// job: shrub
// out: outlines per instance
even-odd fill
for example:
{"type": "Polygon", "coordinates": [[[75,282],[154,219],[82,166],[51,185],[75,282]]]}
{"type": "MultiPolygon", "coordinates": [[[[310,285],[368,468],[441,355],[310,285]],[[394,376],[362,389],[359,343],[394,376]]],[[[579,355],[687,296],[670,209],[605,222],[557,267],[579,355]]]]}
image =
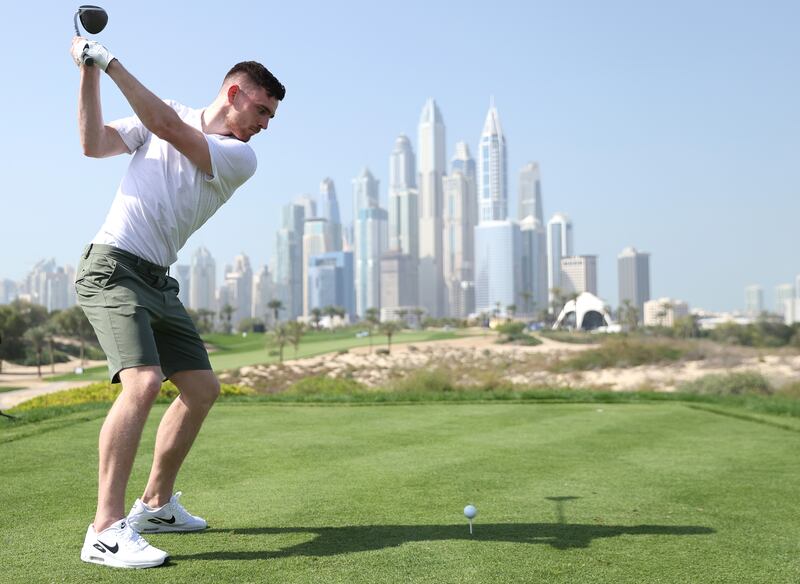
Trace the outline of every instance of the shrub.
{"type": "MultiPolygon", "coordinates": [[[[119,384],[112,384],[108,381],[91,384],[86,386],[38,396],[15,407],[13,411],[19,412],[32,410],[37,408],[71,406],[90,403],[109,403],[114,401],[123,387],[119,384]]],[[[254,393],[251,389],[242,386],[227,384],[221,384],[221,396],[233,396],[250,395],[254,393]]],[[[162,386],[158,401],[172,401],[179,393],[175,385],[167,380],[162,386]]]]}
{"type": "Polygon", "coordinates": [[[725,374],[709,374],[695,380],[683,383],[678,387],[678,391],[689,393],[705,395],[745,395],[750,394],[769,395],[773,394],[773,388],[767,379],[758,372],[736,372],[725,374]]]}
{"type": "Polygon", "coordinates": [[[578,344],[594,344],[601,341],[603,337],[584,332],[556,331],[545,329],[538,331],[541,336],[560,342],[578,344]]]}
{"type": "Polygon", "coordinates": [[[630,341],[624,338],[609,340],[598,347],[584,351],[552,365],[549,370],[557,372],[581,371],[614,367],[619,367],[623,368],[656,363],[673,362],[678,360],[686,353],[683,349],[675,345],[663,342],[630,341]]]}
{"type": "Polygon", "coordinates": [[[362,384],[350,378],[333,378],[325,376],[309,376],[298,381],[289,386],[285,392],[290,395],[307,396],[321,395],[332,396],[351,395],[363,392],[365,389],[362,384]]]}
{"type": "Polygon", "coordinates": [[[378,355],[388,355],[390,354],[390,350],[386,348],[379,348],[375,350],[375,353],[378,355]]]}
{"type": "Polygon", "coordinates": [[[496,327],[496,330],[501,334],[507,335],[511,336],[520,334],[524,331],[526,327],[525,323],[521,322],[506,322],[496,327]]]}
{"type": "Polygon", "coordinates": [[[395,380],[389,384],[388,389],[391,391],[403,393],[432,393],[451,392],[455,390],[456,386],[451,375],[447,370],[441,369],[419,369],[399,379],[395,380]]]}

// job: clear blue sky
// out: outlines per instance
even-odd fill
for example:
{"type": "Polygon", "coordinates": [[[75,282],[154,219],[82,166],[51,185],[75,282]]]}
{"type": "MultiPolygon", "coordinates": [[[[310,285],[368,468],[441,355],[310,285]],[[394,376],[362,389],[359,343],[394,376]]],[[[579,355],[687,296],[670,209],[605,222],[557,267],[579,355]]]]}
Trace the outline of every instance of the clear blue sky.
{"type": "MultiPolygon", "coordinates": [[[[281,206],[303,192],[316,195],[322,177],[334,178],[344,217],[351,217],[352,179],[366,165],[381,181],[381,200],[387,200],[388,157],[398,133],[407,133],[416,149],[418,115],[427,97],[435,97],[445,119],[449,161],[456,141],[466,140],[475,154],[490,96],[494,95],[508,143],[512,217],[516,214],[518,171],[530,159],[541,163],[545,219],[560,210],[573,219],[576,253],[599,255],[599,295],[617,305],[616,255],[628,244],[651,253],[652,295],[685,299],[692,307],[725,310],[743,307],[745,285],[762,284],[768,306],[773,305],[774,287],[800,274],[800,34],[800,3],[716,1],[437,2],[412,0],[401,2],[165,2],[101,1],[111,17],[107,29],[97,37],[146,85],[158,95],[200,108],[211,101],[226,70],[238,60],[259,59],[287,86],[287,96],[269,130],[251,141],[260,161],[257,174],[188,243],[178,260],[186,264],[197,245],[208,246],[221,269],[243,250],[256,268],[270,259],[281,206]]],[[[38,259],[53,257],[61,264],[75,264],[81,249],[101,225],[129,157],[93,161],[81,156],[76,127],[77,70],[68,54],[75,5],[12,3],[6,7],[6,80],[2,94],[4,116],[2,222],[0,233],[0,278],[21,279],[38,259]]],[[[128,115],[130,108],[107,77],[103,82],[104,110],[108,120],[128,115]]]]}

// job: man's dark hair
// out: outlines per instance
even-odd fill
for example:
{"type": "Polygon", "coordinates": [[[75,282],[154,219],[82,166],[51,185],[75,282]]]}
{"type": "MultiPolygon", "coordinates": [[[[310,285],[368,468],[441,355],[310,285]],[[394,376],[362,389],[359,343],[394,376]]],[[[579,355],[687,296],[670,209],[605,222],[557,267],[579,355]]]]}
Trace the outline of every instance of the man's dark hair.
{"type": "Polygon", "coordinates": [[[235,74],[242,73],[246,74],[252,82],[264,88],[271,97],[275,97],[279,100],[283,100],[285,96],[285,88],[271,72],[261,64],[255,61],[243,61],[233,66],[224,78],[227,79],[235,74]]]}

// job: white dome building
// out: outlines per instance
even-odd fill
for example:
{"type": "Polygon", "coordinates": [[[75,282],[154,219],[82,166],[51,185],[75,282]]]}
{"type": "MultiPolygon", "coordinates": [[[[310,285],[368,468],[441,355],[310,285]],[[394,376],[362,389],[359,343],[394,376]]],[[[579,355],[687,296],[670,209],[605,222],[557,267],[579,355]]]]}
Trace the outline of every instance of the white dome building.
{"type": "Polygon", "coordinates": [[[602,300],[590,292],[583,292],[575,299],[567,302],[561,311],[552,329],[567,328],[589,331],[603,327],[610,328],[615,325],[602,300]]]}

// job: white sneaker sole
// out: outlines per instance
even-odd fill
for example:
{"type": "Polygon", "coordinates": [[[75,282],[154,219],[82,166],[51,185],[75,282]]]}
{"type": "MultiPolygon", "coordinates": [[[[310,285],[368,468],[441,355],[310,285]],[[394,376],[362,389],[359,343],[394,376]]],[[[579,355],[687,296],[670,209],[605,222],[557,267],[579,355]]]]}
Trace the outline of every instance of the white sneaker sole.
{"type": "Polygon", "coordinates": [[[100,565],[118,568],[141,569],[155,567],[162,565],[166,559],[166,557],[160,559],[147,562],[140,562],[134,563],[121,561],[111,556],[100,554],[95,550],[82,549],[81,554],[81,560],[88,563],[92,563],[100,565]]]}
{"type": "Polygon", "coordinates": [[[162,533],[193,532],[200,531],[207,529],[208,525],[195,527],[187,526],[160,526],[150,525],[141,529],[134,525],[136,524],[131,524],[131,528],[141,534],[162,533]]]}

